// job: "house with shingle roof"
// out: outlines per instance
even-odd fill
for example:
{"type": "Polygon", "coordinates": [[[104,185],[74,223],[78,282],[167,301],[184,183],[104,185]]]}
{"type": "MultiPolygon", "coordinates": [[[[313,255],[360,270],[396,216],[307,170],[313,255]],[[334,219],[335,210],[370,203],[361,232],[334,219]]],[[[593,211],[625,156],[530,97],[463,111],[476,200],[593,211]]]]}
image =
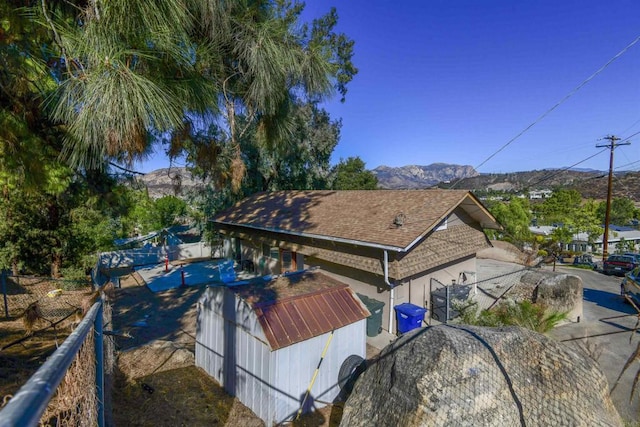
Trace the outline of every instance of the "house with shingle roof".
{"type": "Polygon", "coordinates": [[[358,293],[384,303],[382,328],[395,335],[394,306],[407,302],[429,309],[430,289],[434,280],[444,285],[458,280],[466,272],[476,272],[476,252],[491,245],[482,229],[500,229],[498,222],[469,190],[421,190],[282,191],[257,193],[240,201],[232,207],[217,214],[212,220],[214,226],[224,238],[224,252],[226,256],[255,269],[258,274],[277,274],[318,266],[327,274],[347,284],[358,293]]]}

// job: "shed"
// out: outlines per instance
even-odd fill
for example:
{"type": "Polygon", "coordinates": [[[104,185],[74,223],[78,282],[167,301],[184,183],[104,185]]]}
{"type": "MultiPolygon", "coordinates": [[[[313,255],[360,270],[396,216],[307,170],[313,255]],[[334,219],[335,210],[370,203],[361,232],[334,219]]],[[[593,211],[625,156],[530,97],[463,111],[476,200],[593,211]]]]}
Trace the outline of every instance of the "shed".
{"type": "Polygon", "coordinates": [[[319,408],[332,401],[340,393],[339,376],[351,372],[350,361],[364,359],[366,355],[366,319],[370,313],[352,290],[345,284],[317,271],[303,271],[269,280],[261,278],[239,286],[213,286],[206,289],[198,303],[196,338],[196,364],[217,380],[229,394],[236,396],[268,425],[278,424],[295,418],[325,350],[324,357],[304,409],[319,408]]]}

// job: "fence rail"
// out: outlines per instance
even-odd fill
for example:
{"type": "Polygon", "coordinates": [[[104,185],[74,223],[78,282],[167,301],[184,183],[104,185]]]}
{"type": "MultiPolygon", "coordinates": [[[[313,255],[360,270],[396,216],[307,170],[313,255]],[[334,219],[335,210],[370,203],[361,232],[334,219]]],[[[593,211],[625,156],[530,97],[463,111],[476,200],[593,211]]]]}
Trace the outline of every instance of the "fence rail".
{"type": "MultiPolygon", "coordinates": [[[[90,394],[85,389],[79,398],[95,399],[96,410],[84,415],[82,406],[75,401],[66,405],[71,412],[78,412],[79,416],[86,417],[86,422],[80,422],[75,425],[93,425],[104,426],[104,375],[103,352],[103,301],[99,300],[93,305],[79,325],[64,342],[33,376],[29,379],[0,412],[0,427],[27,426],[37,426],[65,376],[69,374],[69,369],[74,361],[79,365],[85,365],[76,359],[85,345],[84,351],[95,356],[95,363],[89,366],[95,367],[95,371],[88,380],[82,383],[96,385],[90,394]],[[85,343],[94,343],[94,349],[87,349],[85,343]]],[[[69,400],[69,396],[57,396],[61,400],[69,400]]]]}

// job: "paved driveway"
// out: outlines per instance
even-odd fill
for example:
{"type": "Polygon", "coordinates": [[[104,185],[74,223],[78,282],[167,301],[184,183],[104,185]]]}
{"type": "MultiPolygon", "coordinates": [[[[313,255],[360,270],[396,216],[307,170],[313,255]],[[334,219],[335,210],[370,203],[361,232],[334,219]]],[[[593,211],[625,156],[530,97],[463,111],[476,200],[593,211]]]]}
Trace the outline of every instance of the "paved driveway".
{"type": "MultiPolygon", "coordinates": [[[[577,275],[582,278],[584,291],[583,315],[579,322],[566,324],[558,327],[549,334],[556,339],[570,345],[585,348],[596,357],[609,382],[611,389],[628,358],[636,349],[640,340],[640,334],[632,332],[638,318],[634,307],[625,303],[620,295],[620,286],[621,278],[608,276],[593,271],[556,266],[556,271],[577,275]]],[[[630,422],[640,420],[640,387],[633,399],[629,401],[634,376],[640,369],[640,361],[635,361],[626,371],[612,395],[613,402],[622,418],[630,422]]]]}

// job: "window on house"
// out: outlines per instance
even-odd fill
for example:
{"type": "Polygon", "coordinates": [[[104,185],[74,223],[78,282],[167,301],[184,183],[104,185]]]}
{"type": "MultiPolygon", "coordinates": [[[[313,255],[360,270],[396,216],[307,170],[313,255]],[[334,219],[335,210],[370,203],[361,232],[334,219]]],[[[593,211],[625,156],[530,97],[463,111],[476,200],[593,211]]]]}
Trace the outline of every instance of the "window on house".
{"type": "Polygon", "coordinates": [[[278,260],[280,257],[280,249],[277,247],[270,247],[269,257],[273,259],[278,260]]]}
{"type": "Polygon", "coordinates": [[[285,250],[280,251],[280,269],[282,273],[298,271],[298,255],[296,252],[285,250]]]}
{"type": "Polygon", "coordinates": [[[242,244],[240,239],[236,238],[235,243],[235,257],[234,257],[236,261],[240,262],[242,257],[242,244]]]}

